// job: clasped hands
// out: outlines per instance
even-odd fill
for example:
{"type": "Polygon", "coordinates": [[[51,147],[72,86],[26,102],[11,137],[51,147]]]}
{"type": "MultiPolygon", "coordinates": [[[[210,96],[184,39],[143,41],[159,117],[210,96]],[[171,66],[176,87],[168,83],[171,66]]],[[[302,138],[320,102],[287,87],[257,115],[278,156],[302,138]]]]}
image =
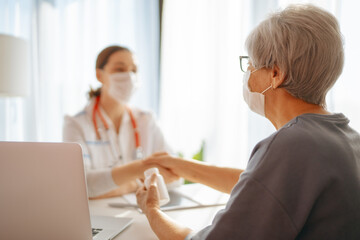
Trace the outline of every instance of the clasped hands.
{"type": "MultiPolygon", "coordinates": [[[[166,183],[169,183],[178,180],[180,175],[176,168],[178,162],[177,158],[172,157],[168,153],[164,152],[158,152],[142,160],[143,164],[149,168],[156,167],[158,168],[166,183]]],[[[149,189],[146,189],[145,186],[140,186],[136,192],[137,202],[143,213],[147,214],[147,212],[151,210],[160,208],[159,204],[159,200],[158,191],[156,183],[156,176],[155,174],[151,177],[149,189]]]]}

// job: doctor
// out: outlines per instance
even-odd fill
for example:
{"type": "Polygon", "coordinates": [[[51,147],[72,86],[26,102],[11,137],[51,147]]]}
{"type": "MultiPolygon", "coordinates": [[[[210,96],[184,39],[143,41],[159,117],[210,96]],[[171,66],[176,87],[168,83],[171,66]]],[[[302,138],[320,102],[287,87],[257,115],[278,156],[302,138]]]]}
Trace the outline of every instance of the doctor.
{"type": "MultiPolygon", "coordinates": [[[[142,159],[158,151],[170,151],[161,131],[151,113],[134,108],[130,108],[127,104],[138,84],[137,75],[137,69],[132,52],[128,49],[120,46],[111,46],[104,49],[98,56],[96,62],[96,76],[102,85],[99,89],[89,91],[90,100],[85,109],[72,117],[65,115],[63,133],[63,141],[68,142],[78,142],[82,145],[85,166],[89,198],[98,198],[111,197],[135,191],[137,187],[135,179],[143,177],[143,173],[149,166],[143,164],[142,159]]],[[[167,183],[175,181],[179,177],[160,167],[160,171],[167,183]]]]}

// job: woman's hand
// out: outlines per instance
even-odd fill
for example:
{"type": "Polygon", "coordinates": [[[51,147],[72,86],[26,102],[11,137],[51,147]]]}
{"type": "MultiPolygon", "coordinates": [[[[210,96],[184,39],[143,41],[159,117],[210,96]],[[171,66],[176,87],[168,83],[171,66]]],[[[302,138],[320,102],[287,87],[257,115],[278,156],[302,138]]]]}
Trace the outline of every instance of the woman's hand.
{"type": "Polygon", "coordinates": [[[172,156],[165,152],[157,152],[144,159],[143,162],[146,165],[159,167],[165,169],[178,176],[181,176],[178,168],[183,160],[172,156]]]}
{"type": "Polygon", "coordinates": [[[156,166],[159,170],[160,173],[163,177],[166,184],[176,181],[180,178],[179,176],[169,169],[167,168],[165,168],[161,166],[156,166]]]}
{"type": "Polygon", "coordinates": [[[153,210],[160,209],[159,202],[158,188],[156,184],[156,174],[154,174],[151,176],[149,189],[146,189],[145,186],[140,187],[136,192],[137,202],[144,214],[146,214],[151,210],[153,210]]]}
{"type": "Polygon", "coordinates": [[[143,186],[138,189],[136,193],[137,201],[138,205],[146,216],[149,222],[152,229],[160,240],[166,239],[181,240],[186,238],[190,234],[192,230],[189,228],[181,226],[160,210],[159,201],[158,188],[156,184],[156,174],[152,174],[150,181],[150,185],[148,189],[143,186]]]}
{"type": "Polygon", "coordinates": [[[171,159],[175,158],[171,156],[168,153],[164,152],[159,152],[153,154],[146,158],[138,162],[141,163],[141,167],[137,169],[139,169],[139,177],[137,178],[143,179],[143,175],[145,170],[155,167],[159,169],[160,174],[162,175],[164,179],[166,184],[176,181],[180,178],[178,174],[177,174],[173,171],[172,170],[166,162],[170,159],[171,159]],[[162,165],[161,162],[165,162],[162,165]]]}

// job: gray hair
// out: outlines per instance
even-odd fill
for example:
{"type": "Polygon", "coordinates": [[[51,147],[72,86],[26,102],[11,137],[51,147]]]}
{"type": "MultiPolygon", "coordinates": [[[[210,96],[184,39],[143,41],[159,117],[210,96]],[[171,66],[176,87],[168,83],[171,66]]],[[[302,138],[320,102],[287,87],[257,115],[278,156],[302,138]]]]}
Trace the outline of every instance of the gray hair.
{"type": "Polygon", "coordinates": [[[273,68],[276,64],[285,75],[285,79],[280,87],[284,87],[290,94],[309,103],[326,106],[325,99],[327,93],[334,84],[342,72],[344,61],[343,41],[338,22],[334,16],[328,12],[318,7],[308,4],[306,5],[291,5],[282,11],[271,14],[267,19],[262,22],[251,32],[246,41],[246,47],[253,66],[273,68]]]}

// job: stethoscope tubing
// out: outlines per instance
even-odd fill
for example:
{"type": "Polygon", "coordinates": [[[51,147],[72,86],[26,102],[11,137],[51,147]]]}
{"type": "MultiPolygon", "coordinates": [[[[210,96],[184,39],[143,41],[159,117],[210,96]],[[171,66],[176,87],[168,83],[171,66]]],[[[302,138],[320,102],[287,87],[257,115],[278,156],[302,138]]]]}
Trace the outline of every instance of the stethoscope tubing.
{"type": "MultiPolygon", "coordinates": [[[[135,159],[139,159],[143,157],[142,150],[140,143],[140,136],[138,131],[137,124],[136,120],[131,110],[127,105],[126,109],[130,117],[131,123],[133,129],[135,142],[135,159]]],[[[98,115],[104,126],[106,131],[108,131],[109,127],[99,108],[99,106],[100,96],[96,96],[95,103],[93,109],[92,115],[92,119],[96,134],[96,136],[98,140],[102,139],[101,134],[100,136],[99,129],[97,123],[96,115],[98,115]]],[[[115,151],[114,146],[111,145],[110,139],[108,139],[112,149],[112,153],[116,155],[117,151],[115,151]]]]}

